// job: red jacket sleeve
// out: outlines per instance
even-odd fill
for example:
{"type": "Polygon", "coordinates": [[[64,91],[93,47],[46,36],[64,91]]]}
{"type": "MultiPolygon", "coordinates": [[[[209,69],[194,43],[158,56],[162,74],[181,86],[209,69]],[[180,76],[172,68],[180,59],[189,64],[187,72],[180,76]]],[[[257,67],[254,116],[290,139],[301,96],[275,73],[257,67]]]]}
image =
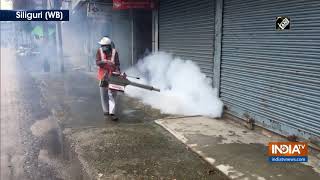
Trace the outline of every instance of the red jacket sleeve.
{"type": "Polygon", "coordinates": [[[96,65],[98,66],[102,66],[103,65],[101,61],[101,58],[100,49],[98,49],[96,55],[96,65]]]}

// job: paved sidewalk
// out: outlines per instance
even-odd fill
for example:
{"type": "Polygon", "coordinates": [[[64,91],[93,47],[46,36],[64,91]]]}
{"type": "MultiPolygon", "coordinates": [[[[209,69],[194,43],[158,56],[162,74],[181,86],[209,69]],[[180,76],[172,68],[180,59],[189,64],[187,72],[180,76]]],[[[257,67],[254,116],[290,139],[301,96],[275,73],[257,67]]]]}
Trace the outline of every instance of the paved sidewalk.
{"type": "Polygon", "coordinates": [[[256,128],[256,130],[249,130],[237,123],[233,121],[221,119],[221,120],[207,118],[205,117],[185,117],[183,118],[176,118],[155,120],[157,123],[166,129],[182,142],[195,152],[197,153],[207,161],[230,177],[232,179],[253,179],[262,180],[269,179],[298,180],[320,180],[320,156],[319,152],[312,151],[309,155],[309,163],[274,163],[268,162],[267,149],[268,142],[273,141],[287,141],[283,138],[260,128],[256,128]]]}
{"type": "Polygon", "coordinates": [[[39,84],[48,106],[52,108],[53,114],[61,128],[64,141],[63,146],[67,157],[73,162],[79,162],[78,168],[74,164],[74,169],[79,169],[79,178],[73,178],[75,179],[144,179],[205,179],[224,180],[229,179],[223,173],[215,168],[191,151],[182,143],[165,130],[154,123],[154,120],[163,118],[168,116],[150,107],[143,104],[137,100],[123,95],[119,95],[119,108],[117,113],[120,119],[118,122],[107,121],[103,118],[103,114],[101,109],[99,91],[95,77],[90,73],[85,73],[81,71],[73,71],[62,74],[41,74],[33,73],[39,84]]]}

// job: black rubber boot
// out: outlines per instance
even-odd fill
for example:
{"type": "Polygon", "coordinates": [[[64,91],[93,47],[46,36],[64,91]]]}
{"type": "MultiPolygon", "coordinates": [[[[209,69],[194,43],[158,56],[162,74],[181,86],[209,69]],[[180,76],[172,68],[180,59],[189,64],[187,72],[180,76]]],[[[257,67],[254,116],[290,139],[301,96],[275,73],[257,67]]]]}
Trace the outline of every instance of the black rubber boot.
{"type": "Polygon", "coordinates": [[[117,121],[118,119],[119,118],[114,115],[116,114],[110,114],[111,120],[113,121],[117,121]]]}
{"type": "Polygon", "coordinates": [[[104,113],[104,116],[105,120],[109,120],[110,118],[110,117],[109,113],[104,113]]]}

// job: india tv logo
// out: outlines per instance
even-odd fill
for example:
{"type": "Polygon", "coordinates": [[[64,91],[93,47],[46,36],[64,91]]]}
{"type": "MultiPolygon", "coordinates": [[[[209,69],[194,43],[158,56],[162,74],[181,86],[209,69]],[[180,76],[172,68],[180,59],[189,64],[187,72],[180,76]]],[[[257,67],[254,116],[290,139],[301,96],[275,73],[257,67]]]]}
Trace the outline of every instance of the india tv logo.
{"type": "Polygon", "coordinates": [[[270,142],[268,145],[268,149],[269,161],[274,162],[307,162],[308,160],[308,147],[307,143],[301,142],[270,142]]]}

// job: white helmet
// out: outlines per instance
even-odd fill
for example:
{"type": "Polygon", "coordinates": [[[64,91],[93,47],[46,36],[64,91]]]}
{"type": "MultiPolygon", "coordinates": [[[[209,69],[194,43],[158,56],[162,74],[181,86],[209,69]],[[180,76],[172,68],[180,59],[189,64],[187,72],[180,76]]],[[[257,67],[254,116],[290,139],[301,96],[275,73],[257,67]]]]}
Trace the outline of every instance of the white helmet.
{"type": "Polygon", "coordinates": [[[111,45],[111,41],[112,42],[110,38],[106,37],[103,37],[98,43],[101,45],[111,45]]]}

